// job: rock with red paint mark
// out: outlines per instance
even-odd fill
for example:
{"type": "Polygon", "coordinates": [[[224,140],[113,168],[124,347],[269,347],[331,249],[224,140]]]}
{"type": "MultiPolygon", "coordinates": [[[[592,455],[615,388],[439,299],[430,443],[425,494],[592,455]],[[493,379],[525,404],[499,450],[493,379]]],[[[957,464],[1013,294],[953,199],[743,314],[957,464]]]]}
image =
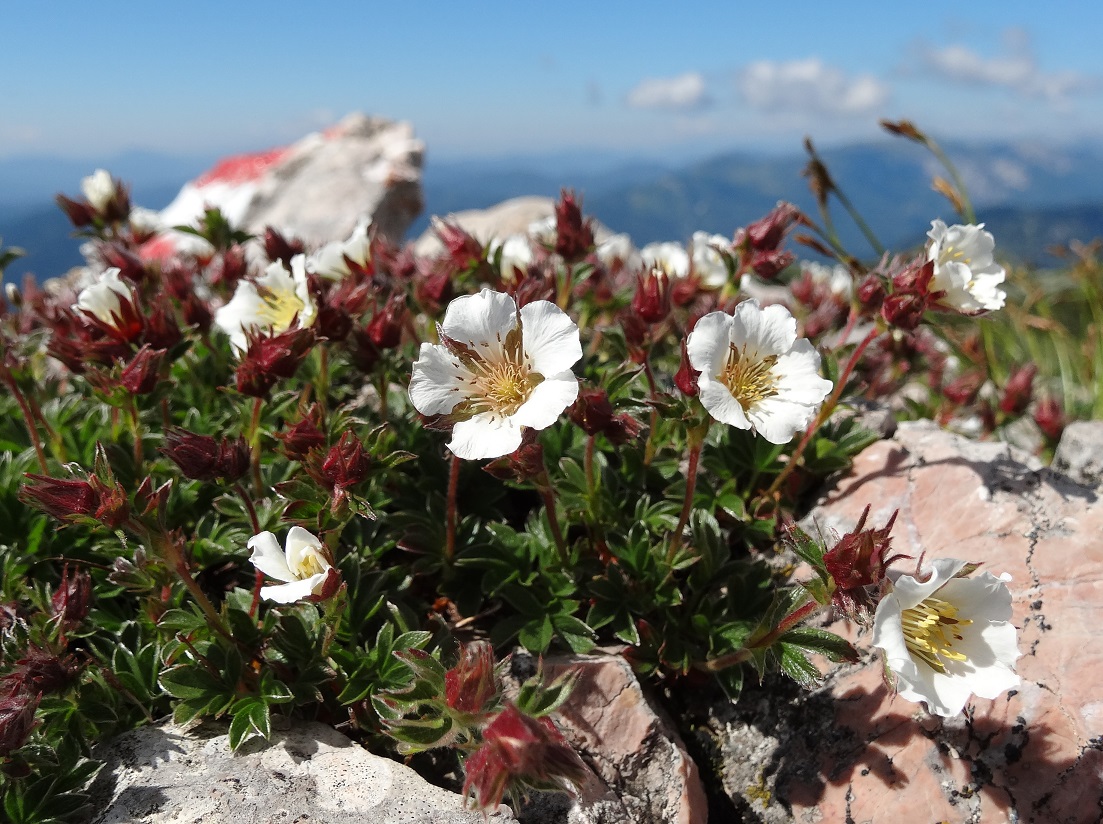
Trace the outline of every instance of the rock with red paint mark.
{"type": "MultiPolygon", "coordinates": [[[[414,135],[411,124],[353,113],[328,130],[308,135],[290,146],[228,157],[195,180],[186,184],[159,216],[161,226],[195,225],[206,207],[217,206],[233,225],[259,235],[268,224],[312,247],[347,238],[359,222],[370,219],[377,232],[391,240],[399,241],[422,208],[421,174],[424,146],[414,135]]],[[[188,242],[187,234],[169,233],[152,240],[142,251],[147,258],[164,257],[188,242]]]]}
{"type": "MultiPolygon", "coordinates": [[[[1012,575],[1013,622],[1019,629],[1021,687],[994,700],[971,699],[961,717],[945,720],[927,714],[923,708],[891,695],[883,682],[880,661],[869,653],[862,665],[831,668],[823,687],[809,694],[782,682],[747,690],[736,707],[716,712],[709,723],[727,764],[724,781],[727,794],[766,821],[833,822],[1053,822],[1093,824],[1103,817],[1103,653],[1098,631],[1103,615],[1103,509],[1095,491],[1039,466],[1036,460],[1004,444],[969,441],[926,423],[902,424],[894,439],[875,443],[857,457],[852,471],[825,496],[809,518],[822,529],[841,533],[853,527],[865,506],[871,503],[870,525],[882,525],[898,509],[892,550],[926,558],[956,557],[984,563],[984,570],[1012,575]]],[[[868,650],[871,634],[840,621],[829,627],[868,650]]]]}

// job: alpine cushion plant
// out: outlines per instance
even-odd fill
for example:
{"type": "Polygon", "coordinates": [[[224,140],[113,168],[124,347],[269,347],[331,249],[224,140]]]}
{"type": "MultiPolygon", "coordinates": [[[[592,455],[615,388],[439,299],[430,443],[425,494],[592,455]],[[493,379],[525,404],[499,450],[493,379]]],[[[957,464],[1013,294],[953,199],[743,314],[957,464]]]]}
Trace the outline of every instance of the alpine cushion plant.
{"type": "Polygon", "coordinates": [[[578,327],[561,309],[547,301],[536,301],[519,308],[511,295],[484,289],[478,294],[458,297],[449,304],[438,330],[441,344],[423,343],[410,380],[409,396],[416,410],[426,416],[447,416],[453,423],[449,449],[458,457],[466,459],[496,458],[514,451],[521,445],[524,427],[541,430],[553,424],[578,395],[578,381],[570,368],[583,356],[578,327]]]}
{"type": "MultiPolygon", "coordinates": [[[[986,576],[946,579],[914,603],[900,600],[923,581],[893,572],[889,524],[859,525],[830,550],[810,538],[796,545],[817,578],[793,584],[764,561],[819,481],[844,467],[874,436],[833,412],[858,394],[883,399],[901,375],[919,375],[936,389],[957,379],[944,352],[979,353],[980,345],[954,336],[977,325],[971,304],[927,322],[954,292],[993,283],[988,241],[976,226],[948,227],[932,250],[867,266],[843,251],[829,287],[810,275],[789,283],[787,237],[799,226],[830,244],[829,232],[787,203],[730,237],[708,234],[642,256],[623,235],[594,245],[594,225],[572,195],[526,236],[482,241],[455,226],[436,224],[445,250],[433,257],[390,244],[365,223],[344,239],[316,250],[271,228],[253,239],[212,208],[190,232],[200,242],[154,264],[142,246],[157,228],[128,229],[123,185],[99,213],[100,191],[67,206],[96,244],[84,291],[48,291],[29,284],[0,310],[0,478],[0,682],[34,692],[9,707],[0,790],[7,800],[30,793],[25,771],[64,763],[65,780],[43,796],[68,805],[85,780],[90,743],[151,718],[226,718],[233,746],[269,732],[273,713],[338,721],[355,740],[389,754],[446,748],[476,804],[488,806],[523,786],[569,788],[585,780],[584,768],[554,724],[575,680],[571,674],[502,692],[511,648],[538,654],[620,644],[638,672],[671,688],[710,677],[735,700],[748,668],[813,683],[819,675],[809,656],[855,661],[852,646],[806,621],[833,607],[862,620],[873,612],[903,695],[929,701],[935,713],[960,707],[959,673],[977,695],[987,695],[1013,676],[982,662],[983,641],[1008,646],[996,606],[970,611],[968,582],[994,586],[986,576]],[[767,306],[740,293],[758,277],[771,277],[784,301],[767,306]],[[948,635],[914,629],[917,609],[948,635]],[[959,652],[987,679],[975,686],[959,652]],[[961,643],[949,632],[955,615],[965,621],[961,643]]],[[[1046,377],[1016,369],[998,392],[1000,420],[1054,417],[1031,397],[1046,377]]],[[[959,407],[980,410],[982,381],[959,407]]]]}

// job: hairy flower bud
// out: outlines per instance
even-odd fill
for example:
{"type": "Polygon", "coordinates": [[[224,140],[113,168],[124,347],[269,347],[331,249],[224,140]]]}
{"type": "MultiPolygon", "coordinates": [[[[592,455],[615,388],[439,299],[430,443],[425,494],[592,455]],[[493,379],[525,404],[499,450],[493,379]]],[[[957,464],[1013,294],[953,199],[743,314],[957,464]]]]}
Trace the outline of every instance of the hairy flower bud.
{"type": "Polygon", "coordinates": [[[165,444],[159,451],[175,463],[185,477],[195,480],[204,481],[222,480],[232,484],[247,472],[250,464],[250,450],[244,438],[228,439],[219,439],[190,432],[181,428],[172,427],[165,434],[165,444]]]}
{"type": "Polygon", "coordinates": [[[122,371],[119,377],[119,384],[130,393],[134,395],[143,395],[151,393],[158,383],[160,370],[166,350],[162,349],[152,349],[149,344],[145,344],[122,371]]]}
{"type": "Polygon", "coordinates": [[[1015,370],[1008,380],[999,404],[1000,410],[1009,415],[1021,415],[1026,409],[1032,399],[1033,383],[1038,368],[1032,363],[1028,363],[1015,370]]]}
{"type": "Polygon", "coordinates": [[[494,654],[491,645],[484,641],[476,641],[470,644],[460,646],[460,660],[456,665],[445,673],[445,699],[448,706],[457,712],[480,715],[497,693],[494,654]]]}
{"type": "Polygon", "coordinates": [[[637,436],[641,428],[641,424],[626,413],[615,414],[606,392],[600,388],[580,390],[578,399],[568,411],[568,417],[589,435],[603,434],[614,444],[622,444],[637,436]]]}
{"type": "Polygon", "coordinates": [[[845,534],[834,547],[825,553],[823,559],[835,586],[832,598],[835,606],[853,619],[873,607],[873,600],[867,588],[876,587],[884,580],[887,566],[892,562],[908,556],[898,555],[887,557],[891,547],[890,533],[898,512],[894,512],[885,526],[879,529],[865,529],[865,523],[871,508],[867,505],[853,530],[845,534]]]}
{"type": "Polygon", "coordinates": [[[771,252],[777,249],[792,226],[804,222],[804,217],[800,210],[793,204],[781,201],[771,212],[761,219],[747,226],[741,233],[743,238],[737,234],[735,245],[745,238],[752,249],[758,252],[771,252]]]}
{"type": "Polygon", "coordinates": [[[89,574],[80,570],[71,573],[67,563],[63,568],[61,581],[51,597],[50,612],[64,627],[69,628],[79,625],[88,614],[92,595],[92,583],[89,574]]]}
{"type": "Polygon", "coordinates": [[[32,645],[27,650],[23,658],[16,662],[16,668],[4,679],[3,684],[6,689],[34,694],[60,694],[73,684],[82,667],[73,655],[58,655],[48,650],[32,645]]]}
{"type": "Polygon", "coordinates": [[[590,221],[583,219],[580,205],[573,192],[563,189],[559,200],[555,207],[556,229],[555,251],[569,263],[577,262],[587,256],[594,248],[594,237],[590,221]]]}
{"type": "Polygon", "coordinates": [[[632,310],[640,319],[649,324],[657,323],[663,320],[669,315],[671,308],[671,293],[669,277],[664,270],[653,267],[644,274],[637,275],[637,288],[631,304],[632,310]]]}
{"type": "Polygon", "coordinates": [[[283,443],[285,454],[293,460],[302,462],[312,450],[324,446],[326,442],[326,436],[321,430],[321,413],[318,405],[313,405],[303,418],[281,433],[276,433],[275,437],[283,443]]]}
{"type": "Polygon", "coordinates": [[[289,266],[292,258],[296,255],[305,253],[305,249],[302,241],[296,238],[289,239],[277,230],[271,226],[266,226],[263,235],[265,254],[268,260],[274,262],[278,260],[289,266]]]}
{"type": "Polygon", "coordinates": [[[763,250],[752,253],[750,265],[756,275],[765,280],[771,280],[795,261],[795,255],[787,251],[769,250],[763,250]]]}
{"type": "Polygon", "coordinates": [[[264,397],[279,379],[292,377],[315,343],[315,336],[312,329],[295,328],[278,334],[266,334],[262,332],[252,332],[246,335],[247,350],[236,371],[236,387],[240,393],[256,397],[264,397]]]}
{"type": "Polygon", "coordinates": [[[679,368],[674,377],[674,383],[683,394],[692,397],[699,395],[699,372],[693,368],[689,360],[686,341],[684,337],[681,343],[681,360],[679,368]]]}
{"type": "Polygon", "coordinates": [[[1038,404],[1034,412],[1034,420],[1046,437],[1053,441],[1059,440],[1066,424],[1064,412],[1060,401],[1052,397],[1045,397],[1038,404]]]}
{"type": "Polygon", "coordinates": [[[28,473],[19,494],[20,500],[33,506],[62,521],[73,522],[77,516],[93,516],[98,505],[98,499],[95,491],[89,482],[81,480],[64,480],[28,473]]]}
{"type": "Polygon", "coordinates": [[[0,698],[0,758],[6,758],[25,744],[36,724],[35,714],[41,698],[40,694],[18,691],[0,698]]]}
{"type": "Polygon", "coordinates": [[[407,314],[405,295],[401,293],[395,293],[386,302],[382,308],[376,311],[367,327],[367,337],[378,349],[386,349],[393,348],[399,345],[406,320],[407,314]]]}

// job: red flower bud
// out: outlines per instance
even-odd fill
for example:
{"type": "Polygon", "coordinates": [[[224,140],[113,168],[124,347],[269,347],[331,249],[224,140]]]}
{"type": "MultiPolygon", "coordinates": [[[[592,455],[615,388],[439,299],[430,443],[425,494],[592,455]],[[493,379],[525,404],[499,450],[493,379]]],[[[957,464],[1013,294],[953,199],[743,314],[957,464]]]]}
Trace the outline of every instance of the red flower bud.
{"type": "Polygon", "coordinates": [[[755,274],[766,280],[770,280],[794,262],[795,258],[794,254],[787,251],[763,250],[752,253],[750,264],[755,274]]]}
{"type": "Polygon", "coordinates": [[[243,247],[235,244],[226,249],[216,253],[207,267],[207,279],[211,285],[223,285],[231,290],[248,272],[248,268],[243,247]]]}
{"type": "Polygon", "coordinates": [[[555,250],[568,263],[576,262],[586,257],[594,248],[594,237],[590,220],[583,220],[580,203],[576,201],[574,193],[563,189],[559,201],[555,207],[557,235],[555,250]]]}
{"type": "Polygon", "coordinates": [[[886,294],[882,279],[877,274],[870,273],[856,286],[856,295],[863,310],[868,313],[876,312],[880,309],[886,294]]]}
{"type": "Polygon", "coordinates": [[[305,249],[302,241],[296,238],[289,239],[271,226],[266,226],[263,235],[264,248],[267,259],[272,262],[281,261],[290,269],[291,258],[298,254],[304,253],[305,249]]]}
{"type": "Polygon", "coordinates": [[[1037,367],[1031,362],[1018,368],[1009,378],[999,405],[1001,411],[1009,415],[1021,415],[1026,409],[1032,397],[1033,381],[1037,372],[1037,367]]]}
{"type": "Polygon", "coordinates": [[[747,226],[741,233],[743,237],[737,235],[733,245],[739,245],[741,240],[745,239],[753,250],[771,252],[776,250],[791,227],[805,221],[803,214],[792,204],[781,201],[771,212],[761,219],[747,226]]]}
{"type": "Polygon", "coordinates": [[[371,458],[359,440],[351,431],[345,431],[337,445],[330,448],[325,456],[316,459],[308,464],[307,470],[318,483],[332,493],[331,509],[335,511],[349,496],[349,490],[365,480],[368,474],[371,458]]]}
{"type": "Polygon", "coordinates": [[[376,312],[367,327],[367,337],[378,349],[387,349],[396,347],[400,344],[403,328],[406,321],[407,313],[405,295],[401,293],[395,293],[387,301],[382,308],[376,312]]]}
{"type": "Polygon", "coordinates": [[[543,448],[536,440],[536,431],[526,428],[522,437],[522,445],[512,453],[492,460],[482,468],[485,472],[500,480],[522,483],[532,482],[536,484],[546,483],[546,475],[543,448]]]}
{"type": "Polygon", "coordinates": [[[589,770],[562,735],[547,718],[535,719],[523,714],[512,704],[508,705],[483,732],[484,744],[464,762],[465,780],[463,791],[465,798],[472,790],[478,807],[487,810],[495,809],[511,784],[528,784],[548,788],[557,786],[566,791],[585,779],[589,770]]]}
{"type": "Polygon", "coordinates": [[[119,377],[119,384],[130,393],[134,395],[142,395],[151,393],[158,383],[160,370],[166,350],[162,349],[153,349],[146,343],[122,371],[119,377]]]}
{"type": "Polygon", "coordinates": [[[93,223],[96,211],[86,202],[73,200],[59,193],[55,197],[55,201],[68,218],[75,228],[82,228],[93,223]]]}
{"type": "Polygon", "coordinates": [[[70,574],[68,563],[63,568],[61,581],[51,597],[50,612],[65,628],[71,628],[80,624],[88,614],[92,593],[92,584],[90,576],[85,572],[79,570],[70,574]]]}
{"type": "Polygon", "coordinates": [[[28,473],[19,494],[20,500],[33,506],[62,521],[73,522],[79,516],[92,517],[98,505],[98,497],[90,482],[78,480],[64,480],[28,473]]]}
{"type": "Polygon", "coordinates": [[[165,444],[159,451],[175,463],[185,477],[195,480],[206,481],[222,480],[228,483],[236,481],[248,471],[250,464],[250,449],[243,438],[217,440],[212,437],[193,433],[175,426],[165,432],[165,444]]]}
{"type": "Polygon", "coordinates": [[[6,758],[25,744],[36,724],[35,712],[41,699],[40,695],[21,691],[9,694],[0,699],[0,758],[6,758]]]}
{"type": "Polygon", "coordinates": [[[627,413],[616,415],[605,391],[601,389],[581,389],[577,401],[568,409],[568,417],[589,435],[603,434],[614,444],[622,444],[638,435],[642,425],[627,413]]]}
{"type": "Polygon", "coordinates": [[[648,324],[658,323],[663,320],[669,315],[671,308],[671,294],[669,277],[664,270],[652,268],[645,274],[637,274],[637,288],[631,304],[633,310],[638,317],[648,324]]]}
{"type": "Polygon", "coordinates": [[[460,661],[445,674],[445,699],[448,706],[458,712],[470,714],[481,714],[498,692],[495,676],[495,665],[493,649],[490,644],[484,641],[476,641],[470,644],[460,646],[460,661]]]}
{"type": "Polygon", "coordinates": [[[681,341],[681,361],[680,366],[674,377],[674,383],[683,394],[692,397],[699,395],[699,388],[698,384],[699,372],[692,367],[688,358],[686,339],[681,341]]]}
{"type": "Polygon", "coordinates": [[[943,396],[956,405],[963,406],[974,402],[980,389],[988,377],[983,371],[972,370],[957,377],[942,389],[943,396]]]}
{"type": "Polygon", "coordinates": [[[312,330],[295,328],[279,334],[251,333],[247,335],[248,349],[236,371],[236,387],[240,393],[256,397],[265,397],[271,388],[279,379],[292,377],[315,343],[315,336],[312,330]]]}
{"type": "Polygon", "coordinates": [[[32,694],[60,694],[73,684],[81,668],[81,664],[71,655],[58,655],[42,648],[31,645],[24,656],[16,662],[16,667],[3,681],[4,687],[10,691],[17,691],[32,694]]]}
{"type": "Polygon", "coordinates": [[[483,258],[483,246],[477,239],[455,224],[450,223],[434,218],[433,228],[444,246],[448,258],[454,270],[461,271],[469,269],[477,265],[483,258]]]}
{"type": "Polygon", "coordinates": [[[1050,440],[1055,441],[1059,439],[1066,424],[1064,412],[1061,403],[1054,397],[1045,397],[1038,404],[1034,413],[1034,419],[1041,430],[1050,440]]]}
{"type": "Polygon", "coordinates": [[[167,350],[174,348],[181,341],[183,337],[175,316],[165,303],[161,303],[154,307],[147,320],[143,336],[143,341],[156,349],[167,350]]]}
{"type": "Polygon", "coordinates": [[[865,522],[871,508],[867,505],[853,531],[846,533],[833,548],[824,554],[823,560],[835,584],[833,599],[834,605],[852,618],[873,607],[873,601],[867,587],[877,587],[884,580],[886,567],[894,561],[910,556],[899,555],[887,556],[891,548],[890,533],[898,512],[894,512],[885,526],[879,529],[865,529],[865,522]]]}
{"type": "Polygon", "coordinates": [[[326,437],[320,428],[321,422],[321,414],[317,405],[313,405],[304,417],[284,432],[276,434],[276,438],[283,442],[284,452],[289,458],[302,462],[312,450],[324,446],[326,442],[326,437]]]}

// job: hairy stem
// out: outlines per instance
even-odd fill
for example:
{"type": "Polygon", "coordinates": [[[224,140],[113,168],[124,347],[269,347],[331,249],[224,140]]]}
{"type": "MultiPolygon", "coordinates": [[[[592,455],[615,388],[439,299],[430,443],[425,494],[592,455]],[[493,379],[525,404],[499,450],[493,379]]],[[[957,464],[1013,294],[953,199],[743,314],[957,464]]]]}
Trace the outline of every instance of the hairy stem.
{"type": "Polygon", "coordinates": [[[446,535],[445,560],[450,564],[455,555],[457,520],[457,497],[460,459],[453,454],[450,459],[450,468],[447,494],[446,515],[446,535]]]}

